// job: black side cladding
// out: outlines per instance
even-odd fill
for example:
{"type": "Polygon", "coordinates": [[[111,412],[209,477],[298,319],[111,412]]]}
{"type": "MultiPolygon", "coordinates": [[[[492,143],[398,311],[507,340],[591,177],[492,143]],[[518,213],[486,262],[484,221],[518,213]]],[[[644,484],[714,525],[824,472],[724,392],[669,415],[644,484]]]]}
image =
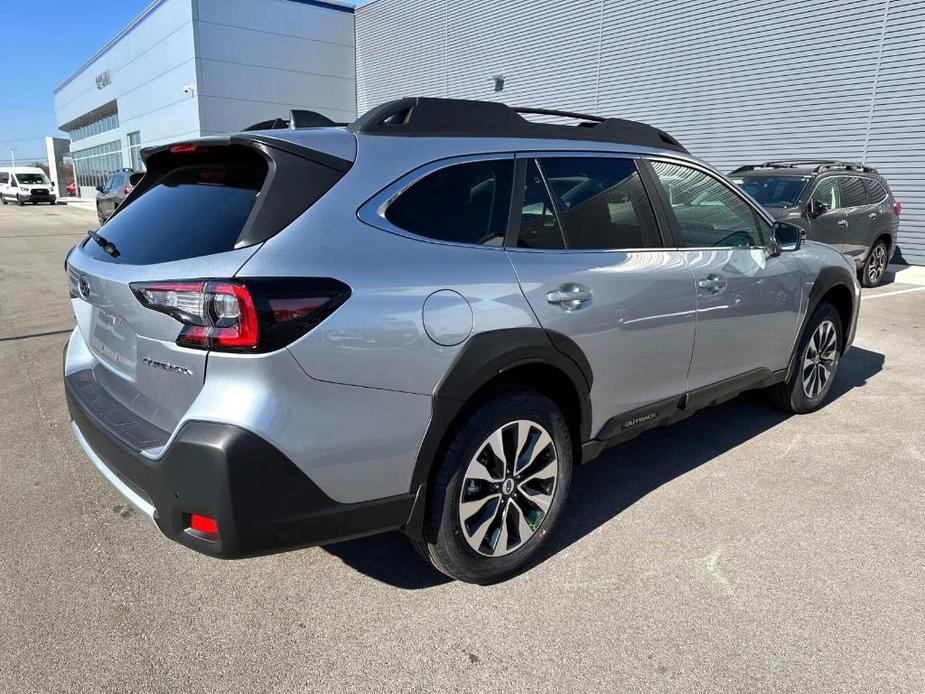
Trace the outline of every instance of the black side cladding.
{"type": "Polygon", "coordinates": [[[519,114],[517,110],[499,102],[415,97],[388,102],[369,111],[347,127],[357,132],[376,135],[415,136],[497,137],[581,140],[636,145],[682,152],[688,152],[677,140],[667,133],[647,124],[618,118],[606,118],[528,108],[518,109],[523,113],[546,113],[593,120],[582,122],[581,127],[528,121],[519,114]]]}

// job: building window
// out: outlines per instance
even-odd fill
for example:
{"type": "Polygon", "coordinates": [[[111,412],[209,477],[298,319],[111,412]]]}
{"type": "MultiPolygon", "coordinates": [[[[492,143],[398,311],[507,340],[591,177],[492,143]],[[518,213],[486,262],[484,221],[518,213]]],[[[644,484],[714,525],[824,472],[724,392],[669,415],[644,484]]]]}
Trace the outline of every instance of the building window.
{"type": "Polygon", "coordinates": [[[140,156],[141,142],[140,131],[134,131],[127,134],[130,156],[131,168],[137,171],[143,171],[145,168],[140,156]]]}
{"type": "Polygon", "coordinates": [[[77,141],[119,128],[118,113],[112,113],[89,123],[77,127],[68,131],[71,141],[77,141]]]}
{"type": "Polygon", "coordinates": [[[115,141],[82,150],[72,151],[71,156],[73,160],[75,178],[78,186],[90,186],[94,187],[103,185],[113,172],[123,168],[122,147],[119,141],[115,141]]]}

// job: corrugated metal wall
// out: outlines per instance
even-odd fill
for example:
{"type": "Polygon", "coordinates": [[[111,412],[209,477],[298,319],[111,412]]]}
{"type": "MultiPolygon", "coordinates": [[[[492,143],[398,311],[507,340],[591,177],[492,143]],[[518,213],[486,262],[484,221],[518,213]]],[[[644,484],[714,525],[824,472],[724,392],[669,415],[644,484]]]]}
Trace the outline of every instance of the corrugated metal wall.
{"type": "Polygon", "coordinates": [[[724,170],[755,161],[804,156],[865,160],[883,171],[904,207],[899,242],[908,261],[925,263],[925,9],[925,0],[701,0],[535,0],[501,3],[494,0],[377,0],[356,10],[358,102],[359,112],[388,99],[414,95],[494,99],[513,104],[594,112],[640,120],[662,127],[680,139],[692,152],[724,170]],[[494,75],[505,76],[504,92],[493,92],[494,75]]]}

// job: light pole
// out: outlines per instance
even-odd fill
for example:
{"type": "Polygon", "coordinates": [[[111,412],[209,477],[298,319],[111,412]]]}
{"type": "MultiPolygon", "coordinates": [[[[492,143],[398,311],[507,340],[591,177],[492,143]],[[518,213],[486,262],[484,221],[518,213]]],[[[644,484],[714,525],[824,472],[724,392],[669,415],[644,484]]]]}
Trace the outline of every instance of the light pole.
{"type": "Polygon", "coordinates": [[[14,169],[16,165],[15,160],[15,147],[11,146],[10,145],[9,151],[10,149],[12,163],[12,167],[14,167],[14,169]]]}

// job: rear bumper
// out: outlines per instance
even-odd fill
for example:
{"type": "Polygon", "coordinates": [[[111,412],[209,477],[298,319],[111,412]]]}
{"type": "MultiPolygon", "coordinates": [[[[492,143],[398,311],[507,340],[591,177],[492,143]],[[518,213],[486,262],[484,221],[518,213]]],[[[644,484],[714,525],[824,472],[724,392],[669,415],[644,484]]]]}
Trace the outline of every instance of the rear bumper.
{"type": "Polygon", "coordinates": [[[75,436],[96,467],[136,508],[151,518],[167,537],[204,554],[222,558],[238,558],[327,543],[399,528],[406,523],[413,505],[413,494],[344,505],[331,499],[279,450],[253,433],[233,425],[195,421],[185,423],[160,458],[154,461],[129,445],[111,430],[112,412],[95,413],[96,401],[84,402],[76,379],[82,372],[65,377],[66,396],[75,436]],[[215,542],[187,530],[192,512],[216,519],[219,533],[215,542]]]}

